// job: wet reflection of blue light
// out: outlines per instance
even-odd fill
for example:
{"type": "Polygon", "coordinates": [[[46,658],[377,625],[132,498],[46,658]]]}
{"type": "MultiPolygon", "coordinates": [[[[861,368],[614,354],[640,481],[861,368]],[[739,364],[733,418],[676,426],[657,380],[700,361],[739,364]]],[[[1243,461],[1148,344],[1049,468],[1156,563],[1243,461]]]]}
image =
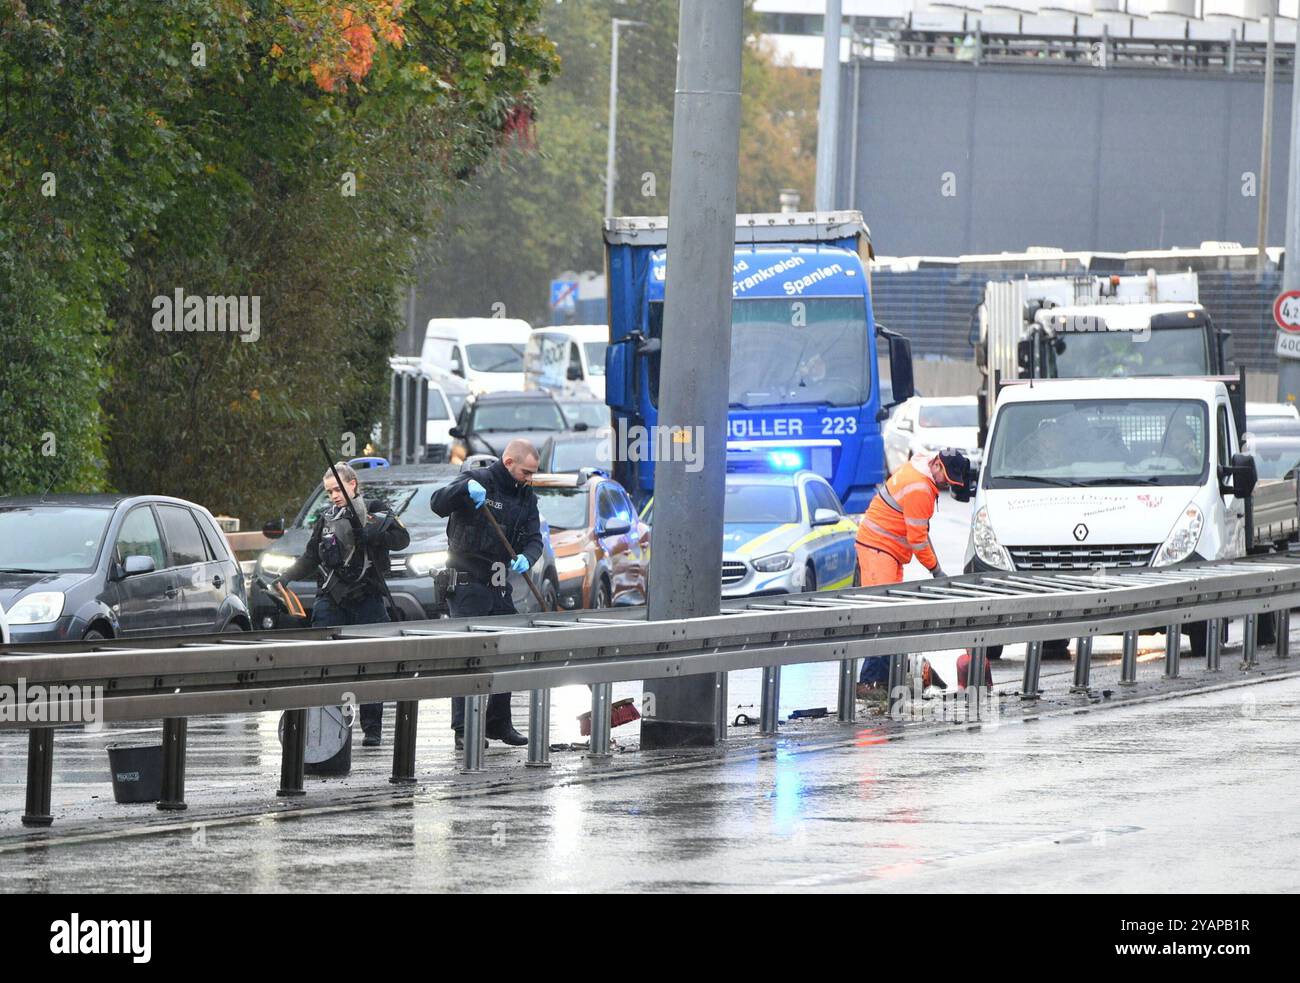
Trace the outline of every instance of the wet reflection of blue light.
{"type": "Polygon", "coordinates": [[[773,785],[772,829],[774,833],[785,835],[795,832],[801,812],[804,793],[804,784],[797,756],[788,751],[778,750],[775,761],[775,775],[773,785]]]}

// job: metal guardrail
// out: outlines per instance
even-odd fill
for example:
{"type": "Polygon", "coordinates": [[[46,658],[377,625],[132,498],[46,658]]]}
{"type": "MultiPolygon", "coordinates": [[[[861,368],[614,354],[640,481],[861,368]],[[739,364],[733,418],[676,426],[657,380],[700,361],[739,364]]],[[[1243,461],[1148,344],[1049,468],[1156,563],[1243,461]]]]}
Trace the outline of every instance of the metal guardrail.
{"type": "MultiPolygon", "coordinates": [[[[1093,636],[1124,633],[1123,683],[1136,680],[1136,636],[1141,629],[1169,629],[1166,676],[1178,676],[1178,625],[1209,621],[1208,669],[1219,669],[1219,625],[1226,618],[1246,617],[1244,664],[1256,662],[1257,617],[1276,612],[1279,618],[1277,657],[1287,657],[1287,612],[1300,604],[1300,556],[1280,555],[1169,568],[1119,572],[985,573],[889,586],[727,602],[716,617],[647,622],[644,609],[506,616],[237,635],[0,647],[0,686],[44,687],[44,720],[58,720],[60,693],[103,687],[104,721],[164,720],[164,787],[159,809],[184,809],[186,717],[287,710],[279,795],[302,795],[305,708],[351,702],[397,701],[393,783],[414,782],[418,700],[466,696],[465,769],[481,770],[483,721],[488,693],[533,690],[529,765],[548,765],[549,689],[583,682],[592,686],[592,757],[607,756],[612,682],[763,668],[762,733],[775,734],[781,665],[840,661],[839,719],[854,719],[854,663],[865,656],[891,656],[891,692],[903,681],[904,653],[969,647],[974,656],[969,679],[982,680],[986,646],[1028,641],[1022,695],[1035,699],[1043,640],[1083,639],[1075,666],[1074,687],[1088,687],[1093,636]]],[[[49,825],[54,725],[29,719],[0,721],[0,729],[29,729],[26,825],[49,825]]]]}

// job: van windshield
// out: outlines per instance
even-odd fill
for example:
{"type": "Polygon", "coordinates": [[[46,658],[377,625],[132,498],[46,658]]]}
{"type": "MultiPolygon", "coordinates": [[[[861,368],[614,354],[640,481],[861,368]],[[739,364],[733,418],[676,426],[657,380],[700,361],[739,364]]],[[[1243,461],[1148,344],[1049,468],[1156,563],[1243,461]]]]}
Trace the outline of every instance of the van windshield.
{"type": "Polygon", "coordinates": [[[487,372],[520,373],[523,369],[524,344],[507,343],[479,343],[466,345],[466,351],[469,368],[475,371],[487,372]]]}
{"type": "Polygon", "coordinates": [[[1057,378],[1078,378],[1148,376],[1201,376],[1211,374],[1205,328],[1192,325],[1187,327],[1148,329],[1144,332],[1120,331],[1102,331],[1066,333],[1059,337],[1059,350],[1055,360],[1057,378]]]}
{"type": "Polygon", "coordinates": [[[1205,405],[1197,400],[1167,399],[1079,399],[1007,404],[1000,409],[990,441],[985,477],[985,488],[1023,488],[1053,486],[1083,487],[1094,485],[1200,485],[1208,462],[1208,415],[1205,405]]]}

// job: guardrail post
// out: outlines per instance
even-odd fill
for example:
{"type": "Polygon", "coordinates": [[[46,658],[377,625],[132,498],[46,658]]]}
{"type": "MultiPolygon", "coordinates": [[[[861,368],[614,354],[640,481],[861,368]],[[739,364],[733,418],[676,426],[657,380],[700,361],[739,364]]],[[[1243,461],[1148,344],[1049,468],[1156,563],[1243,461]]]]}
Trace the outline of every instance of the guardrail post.
{"type": "Polygon", "coordinates": [[[1221,671],[1221,648],[1223,623],[1221,619],[1212,619],[1206,622],[1206,671],[1221,671]]]}
{"type": "Polygon", "coordinates": [[[1165,678],[1177,678],[1180,672],[1181,624],[1170,624],[1166,628],[1165,678]]]}
{"type": "Polygon", "coordinates": [[[906,689],[906,671],[908,658],[907,654],[894,654],[889,657],[887,684],[887,702],[888,712],[891,717],[897,719],[906,698],[904,694],[906,689]]]}
{"type": "Polygon", "coordinates": [[[768,666],[762,670],[762,686],[760,710],[760,735],[777,735],[779,728],[779,707],[781,666],[768,666]]]}
{"type": "Polygon", "coordinates": [[[967,714],[969,719],[972,705],[975,719],[982,719],[984,697],[992,691],[987,687],[985,681],[987,661],[987,649],[983,646],[976,646],[971,648],[971,657],[968,667],[966,696],[968,705],[967,714]]]}
{"type": "Polygon", "coordinates": [[[1245,616],[1243,629],[1243,659],[1242,668],[1249,668],[1257,665],[1258,615],[1253,613],[1245,616]]]}
{"type": "Polygon", "coordinates": [[[1093,636],[1081,636],[1076,639],[1076,654],[1071,692],[1087,692],[1089,686],[1093,640],[1093,636]]]}
{"type": "Polygon", "coordinates": [[[1026,648],[1026,658],[1023,672],[1021,700],[1035,700],[1039,698],[1039,686],[1043,640],[1034,640],[1027,643],[1026,648]]]}
{"type": "Polygon", "coordinates": [[[161,796],[156,808],[165,811],[181,811],[187,808],[185,801],[185,777],[187,742],[187,718],[165,718],[163,722],[163,766],[161,796]]]}
{"type": "Polygon", "coordinates": [[[27,763],[27,778],[25,810],[21,820],[23,826],[43,827],[51,825],[53,820],[51,809],[52,773],[54,728],[37,727],[30,730],[27,763]]]}
{"type": "Polygon", "coordinates": [[[285,710],[282,744],[281,786],[277,791],[278,797],[297,797],[305,795],[304,786],[304,763],[306,728],[306,709],[285,710]]]}
{"type": "Polygon", "coordinates": [[[529,732],[529,741],[526,767],[547,768],[551,766],[549,755],[551,689],[535,689],[530,692],[529,732]]]}
{"type": "Polygon", "coordinates": [[[586,757],[593,759],[602,760],[610,757],[612,682],[593,683],[591,692],[591,721],[589,750],[586,757]]]}
{"type": "Polygon", "coordinates": [[[854,722],[856,715],[856,659],[840,660],[838,679],[838,718],[840,722],[854,722]]]}
{"type": "MultiPolygon", "coordinates": [[[[716,681],[715,688],[715,732],[716,742],[720,744],[726,741],[730,721],[728,715],[729,673],[725,671],[715,674],[716,681]]],[[[611,699],[612,697],[612,683],[611,688],[611,699]]]]}
{"type": "Polygon", "coordinates": [[[479,694],[465,697],[463,740],[463,762],[461,771],[465,773],[483,771],[483,752],[487,695],[479,694]]]}
{"type": "Polygon", "coordinates": [[[1120,679],[1120,685],[1129,686],[1134,685],[1137,680],[1137,659],[1138,633],[1135,629],[1123,632],[1123,642],[1120,679]]]}
{"type": "Polygon", "coordinates": [[[1275,657],[1279,659],[1289,659],[1289,652],[1290,610],[1285,608],[1277,612],[1276,640],[1275,657]]]}
{"type": "Polygon", "coordinates": [[[418,728],[418,701],[397,701],[395,708],[395,728],[392,775],[389,780],[391,784],[412,784],[416,782],[415,770],[416,748],[416,740],[418,728]]]}

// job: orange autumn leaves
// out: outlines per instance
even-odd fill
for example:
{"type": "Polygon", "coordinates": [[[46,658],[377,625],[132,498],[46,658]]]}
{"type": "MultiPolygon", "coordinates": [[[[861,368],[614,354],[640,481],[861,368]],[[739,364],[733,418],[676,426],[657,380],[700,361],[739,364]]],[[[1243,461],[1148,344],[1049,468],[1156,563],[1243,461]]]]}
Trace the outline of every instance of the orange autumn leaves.
{"type": "MultiPolygon", "coordinates": [[[[405,30],[401,22],[404,0],[353,0],[347,4],[313,3],[310,11],[302,9],[309,5],[289,3],[285,19],[289,26],[309,48],[309,67],[312,77],[321,89],[330,93],[346,88],[347,82],[360,83],[371,71],[380,45],[399,49],[405,41],[405,30]]],[[[278,52],[273,48],[272,55],[278,57],[278,52]]]]}

